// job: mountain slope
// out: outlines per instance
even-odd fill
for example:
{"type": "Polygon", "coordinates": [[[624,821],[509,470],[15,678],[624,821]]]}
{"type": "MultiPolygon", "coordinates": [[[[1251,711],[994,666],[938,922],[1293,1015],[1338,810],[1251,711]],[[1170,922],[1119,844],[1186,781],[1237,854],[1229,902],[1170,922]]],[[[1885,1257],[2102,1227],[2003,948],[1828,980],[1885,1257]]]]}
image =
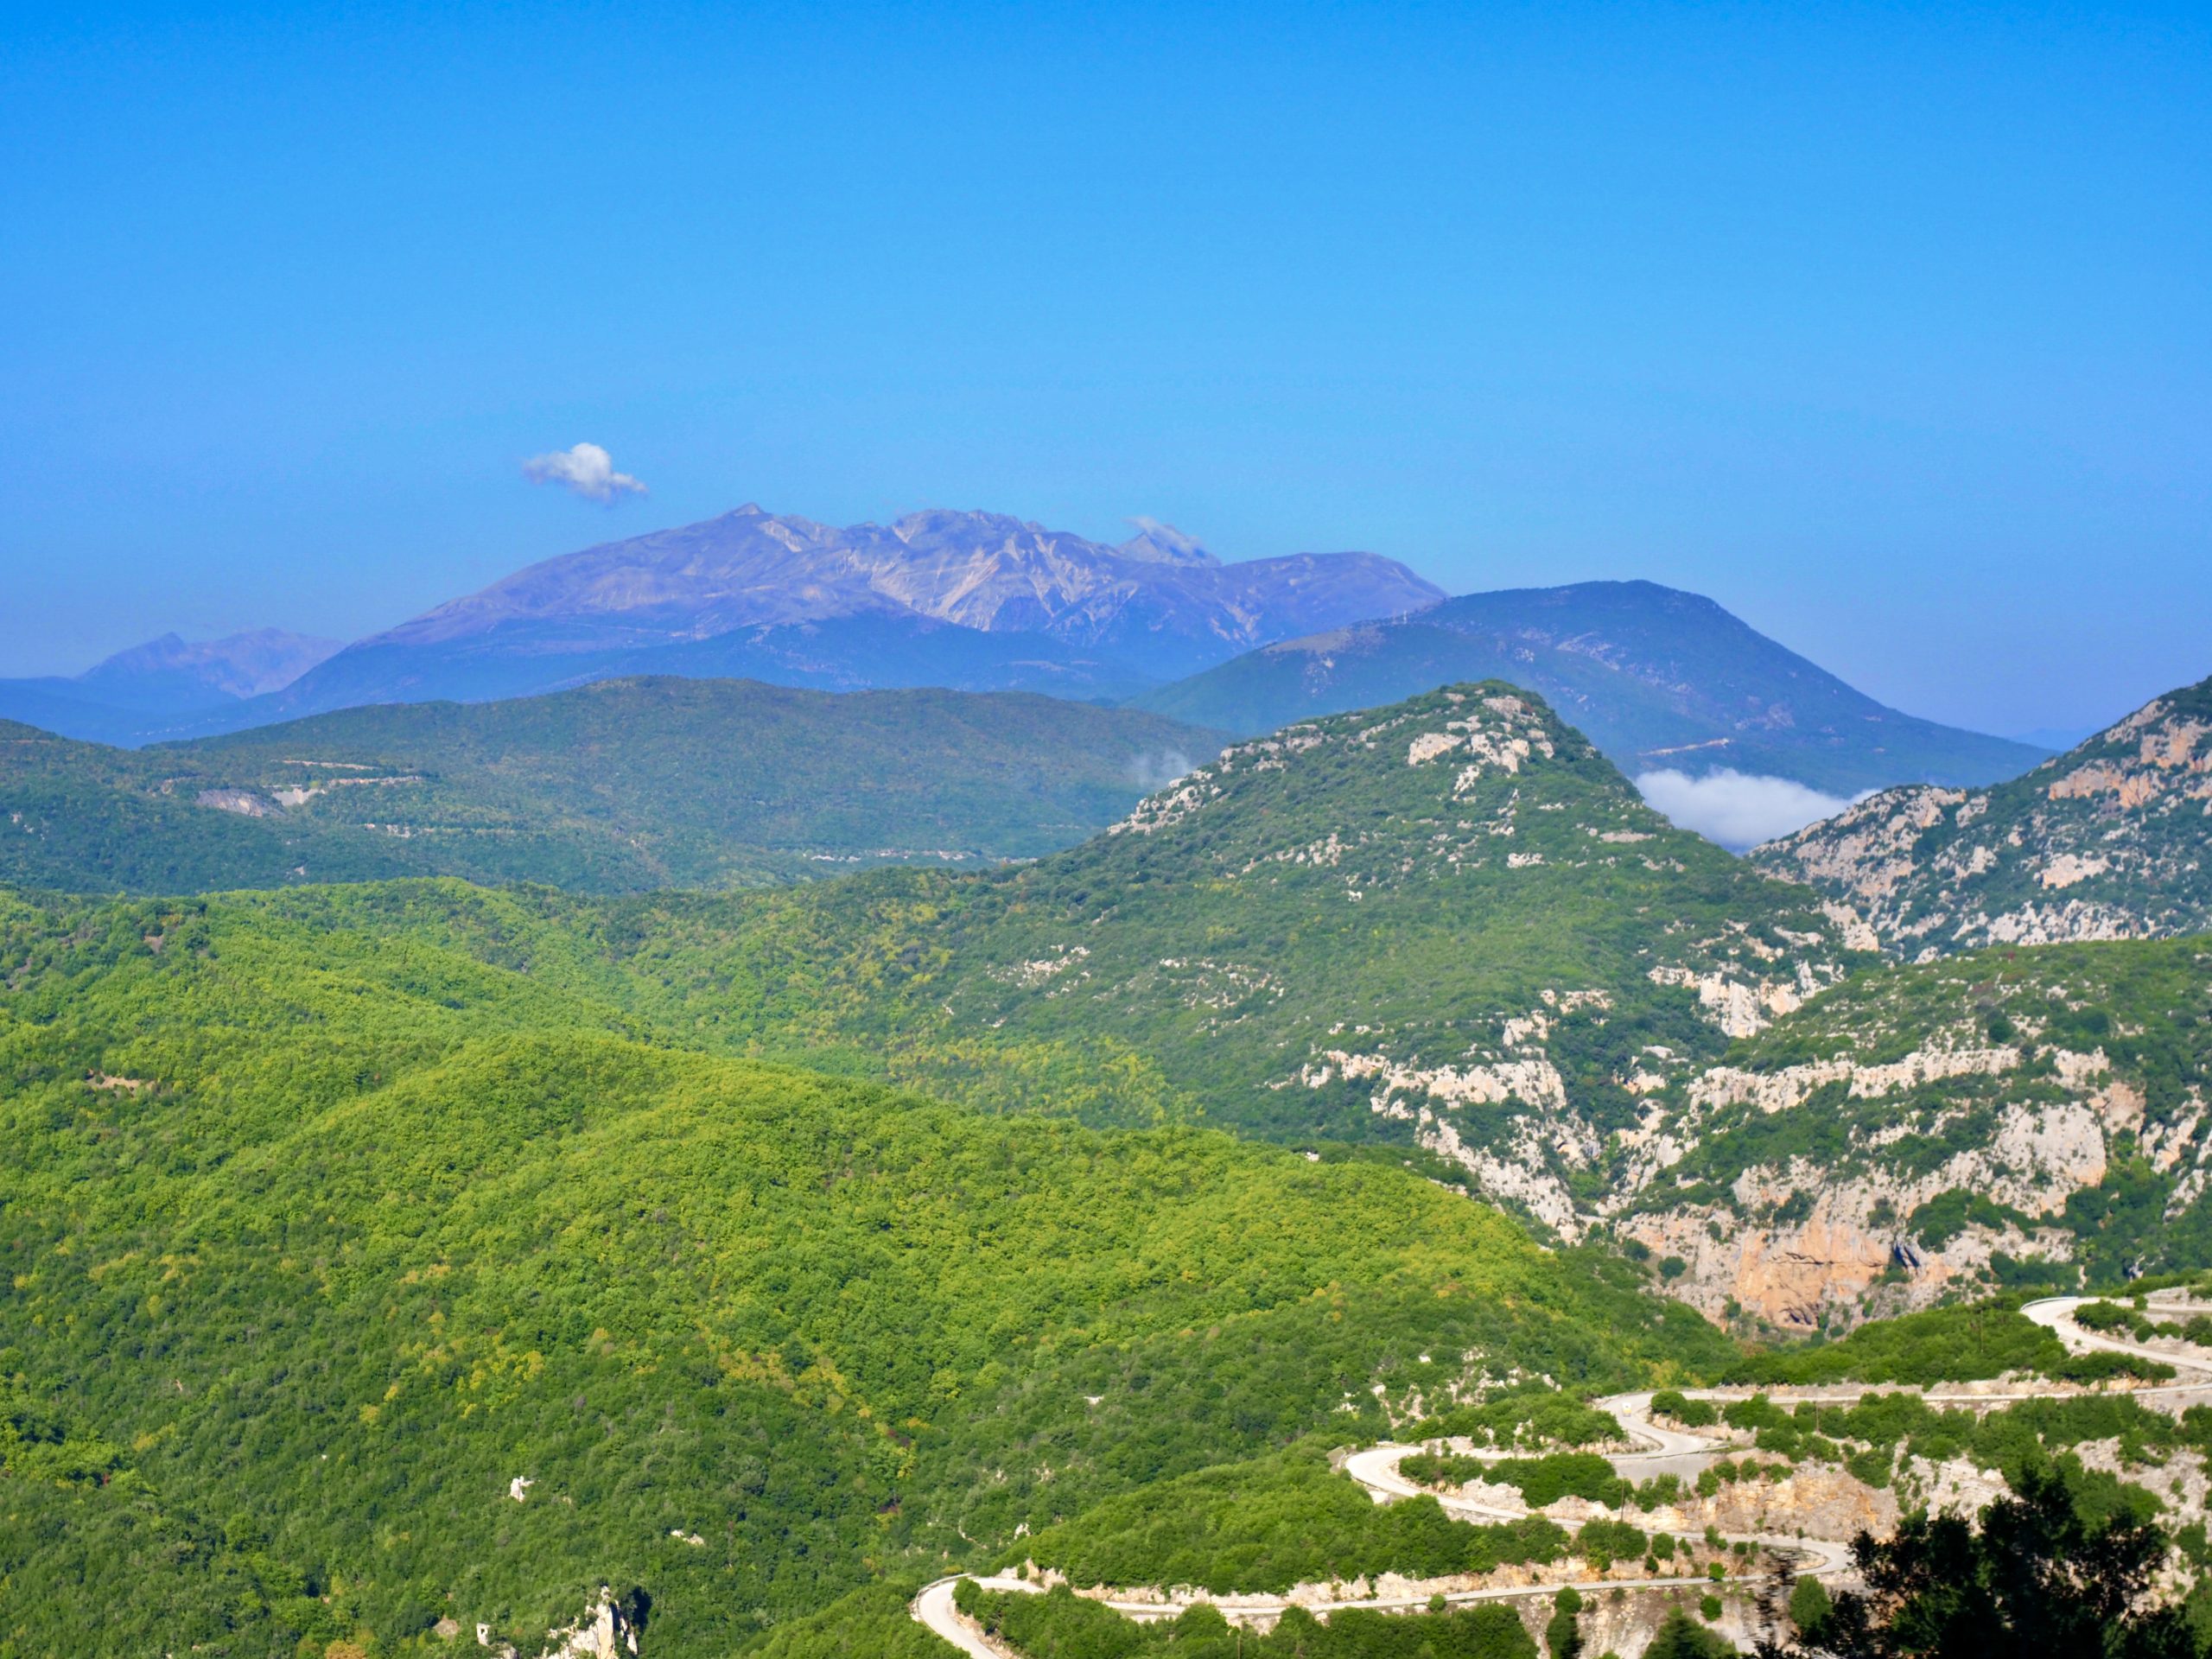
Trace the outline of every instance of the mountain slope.
{"type": "Polygon", "coordinates": [[[880,1573],[974,1560],[1117,1491],[1326,1430],[1357,1436],[1388,1430],[1383,1404],[1434,1376],[1531,1371],[1627,1387],[1663,1359],[1711,1368],[1728,1350],[1690,1314],[1588,1276],[1491,1212],[1389,1166],[1325,1162],[1185,1130],[1102,1135],[1055,1122],[999,1122],[867,1087],[689,1050],[578,984],[604,972],[588,945],[513,898],[441,884],[302,892],[195,903],[0,904],[0,1055],[10,1154],[0,1176],[12,1269],[1,1300],[1,1567],[10,1588],[10,1639],[26,1653],[416,1651],[478,1623],[528,1651],[606,1586],[644,1621],[651,1659],[716,1656],[880,1573]]]}
{"type": "Polygon", "coordinates": [[[1033,857],[1079,840],[1123,812],[1144,790],[1214,752],[1219,741],[1159,717],[1027,696],[920,691],[835,696],[726,680],[613,681],[551,696],[501,703],[407,705],[355,709],[219,740],[128,753],[70,742],[21,727],[0,728],[0,880],[72,891],[188,891],[445,873],[486,881],[551,880],[587,892],[796,880],[883,861],[974,861],[1033,857]]]}
{"type": "Polygon", "coordinates": [[[1625,1144],[1601,1209],[1621,1233],[1675,1261],[1675,1290],[1716,1317],[1732,1302],[1783,1325],[1811,1330],[1989,1287],[2075,1287],[2084,1272],[2093,1282],[2212,1264],[2212,954],[2202,938],[1988,950],[1859,975],[1733,1047],[1720,1063],[1650,1096],[1649,1118],[1625,1144]]]}
{"type": "Polygon", "coordinates": [[[1650,811],[1614,767],[1538,701],[1497,683],[1446,689],[1389,708],[1313,721],[1237,747],[1146,802],[1105,836],[1021,870],[966,878],[899,874],[681,912],[655,900],[653,917],[623,924],[654,938],[649,970],[666,976],[668,1019],[723,1031],[772,1052],[855,1067],[982,1103],[1073,1110],[1105,1123],[1189,1116],[1272,1137],[1414,1141],[1461,1164],[1489,1192],[1571,1233],[1581,1226],[1573,1198],[1608,1135],[1637,1121],[1637,1096],[1791,1007],[1843,970],[1842,928],[1806,890],[1774,882],[1650,811]]]}
{"type": "Polygon", "coordinates": [[[242,699],[277,690],[340,650],[342,643],[267,627],[206,642],[188,643],[174,633],[109,658],[75,680],[88,694],[119,707],[164,709],[212,696],[242,699]]]}
{"type": "Polygon", "coordinates": [[[1309,554],[1225,565],[1171,527],[1154,525],[1119,549],[994,513],[930,511],[888,524],[835,527],[747,505],[718,518],[595,547],[534,565],[348,649],[275,697],[224,718],[259,722],[363,702],[517,696],[609,673],[690,672],[684,652],[738,635],[754,657],[718,668],[805,683],[950,683],[984,690],[1018,686],[1123,695],[1268,640],[1431,602],[1440,592],[1398,563],[1366,553],[1309,554]],[[872,663],[870,640],[896,639],[889,659],[872,663]],[[1010,636],[1011,652],[978,640],[1010,636]]]}
{"type": "Polygon", "coordinates": [[[111,657],[79,676],[0,681],[0,717],[83,740],[111,743],[138,743],[179,734],[195,723],[220,717],[214,712],[279,690],[340,649],[340,643],[272,629],[263,629],[190,645],[174,633],[111,657]]]}
{"type": "Polygon", "coordinates": [[[2029,746],[1941,726],[1889,709],[1745,625],[1708,599],[1640,581],[1465,594],[1399,620],[1374,622],[1266,647],[1139,698],[1139,706],[1238,733],[1255,733],[1313,715],[1389,702],[1452,681],[1501,677],[1536,690],[1630,775],[1664,767],[1700,774],[1720,768],[1785,778],[1841,795],[1908,780],[1976,784],[2019,772],[2044,757],[2029,746]]]}
{"type": "Polygon", "coordinates": [[[1919,958],[1989,944],[2158,937],[2205,930],[2212,919],[2212,679],[2163,696],[2069,752],[2015,779],[1980,791],[1921,787],[1889,790],[1752,855],[1764,868],[1831,893],[1862,911],[1887,950],[1919,958]]]}
{"type": "Polygon", "coordinates": [[[213,735],[327,711],[378,703],[441,700],[483,702],[543,695],[611,677],[751,678],[766,683],[836,691],[932,687],[976,691],[1027,690],[1094,701],[1121,701],[1146,683],[1118,659],[1031,632],[987,632],[925,616],[875,612],[816,620],[752,625],[704,639],[619,644],[529,623],[498,624],[479,635],[425,645],[380,638],[348,649],[296,688],[211,712],[181,735],[213,735]]]}

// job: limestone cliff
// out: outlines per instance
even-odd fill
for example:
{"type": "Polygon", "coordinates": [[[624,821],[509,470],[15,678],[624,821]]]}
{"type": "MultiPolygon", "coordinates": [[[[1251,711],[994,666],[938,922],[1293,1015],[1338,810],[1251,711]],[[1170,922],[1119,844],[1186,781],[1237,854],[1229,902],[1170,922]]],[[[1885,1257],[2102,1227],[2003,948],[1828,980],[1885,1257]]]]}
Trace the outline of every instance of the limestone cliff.
{"type": "Polygon", "coordinates": [[[1861,976],[1775,1027],[1687,1083],[1653,1094],[1644,1122],[1611,1145],[1609,1189],[1592,1207],[1662,1262],[1674,1291],[1716,1318],[1738,1310],[1802,1331],[1922,1305],[1960,1287],[2071,1282],[2078,1265],[2135,1272],[2194,1249],[2212,1166],[2206,1014],[2212,1006],[2212,951],[2187,940],[1987,952],[1861,976]]]}
{"type": "Polygon", "coordinates": [[[2212,805],[2212,679],[2159,697],[2077,747],[2007,783],[1976,791],[1919,785],[1888,790],[1752,855],[1761,867],[1846,900],[1865,917],[1886,951],[1915,960],[1990,944],[2162,937],[2202,930],[2212,922],[2212,868],[2203,855],[2212,805]]]}

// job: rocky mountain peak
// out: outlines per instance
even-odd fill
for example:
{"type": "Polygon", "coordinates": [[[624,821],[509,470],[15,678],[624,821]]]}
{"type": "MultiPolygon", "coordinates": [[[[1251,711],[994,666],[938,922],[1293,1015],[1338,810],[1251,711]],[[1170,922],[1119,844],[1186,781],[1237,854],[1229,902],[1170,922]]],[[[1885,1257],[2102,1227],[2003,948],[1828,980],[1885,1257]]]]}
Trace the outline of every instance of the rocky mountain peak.
{"type": "MultiPolygon", "coordinates": [[[[882,524],[834,526],[747,505],[727,515],[547,559],[349,648],[270,713],[276,718],[364,702],[523,694],[608,672],[579,659],[624,652],[619,672],[684,671],[680,663],[643,660],[639,653],[776,628],[830,629],[861,618],[877,629],[888,618],[917,639],[943,624],[974,633],[1019,634],[1035,642],[1021,658],[1076,674],[1077,683],[1154,684],[1274,639],[1428,603],[1441,593],[1401,564],[1368,554],[1340,553],[1223,564],[1185,532],[1143,520],[1134,541],[1119,549],[1004,513],[928,508],[882,524]]],[[[935,645],[945,668],[922,681],[982,689],[961,667],[976,652],[956,636],[935,645]]]]}
{"type": "Polygon", "coordinates": [[[243,698],[280,689],[341,648],[340,642],[269,627],[237,632],[212,640],[188,643],[175,632],[110,657],[78,677],[78,683],[95,691],[127,690],[137,683],[165,677],[199,684],[217,696],[243,698]]]}
{"type": "Polygon", "coordinates": [[[1753,854],[1762,866],[1844,898],[1864,912],[1887,951],[1919,960],[1983,945],[2170,936],[2212,925],[2212,878],[2201,855],[2207,815],[2212,815],[2212,680],[2164,695],[2071,750],[2005,783],[1979,791],[1916,785],[1885,791],[1753,854]]]}
{"type": "MultiPolygon", "coordinates": [[[[1565,810],[1566,802],[1549,799],[1560,781],[1544,770],[1555,761],[1573,769],[1576,824],[1659,822],[1620,777],[1537,697],[1500,682],[1449,687],[1385,709],[1304,722],[1239,745],[1143,803],[1111,833],[1152,836],[1202,815],[1239,814],[1233,837],[1276,835],[1311,815],[1317,825],[1328,820],[1339,859],[1349,835],[1356,844],[1417,833],[1427,857],[1453,862],[1478,854],[1483,844],[1456,832],[1497,840],[1515,836],[1523,807],[1565,810]],[[1452,831],[1437,831],[1439,812],[1452,814],[1452,831]]],[[[1220,844],[1220,829],[1209,826],[1209,845],[1220,844]]]]}

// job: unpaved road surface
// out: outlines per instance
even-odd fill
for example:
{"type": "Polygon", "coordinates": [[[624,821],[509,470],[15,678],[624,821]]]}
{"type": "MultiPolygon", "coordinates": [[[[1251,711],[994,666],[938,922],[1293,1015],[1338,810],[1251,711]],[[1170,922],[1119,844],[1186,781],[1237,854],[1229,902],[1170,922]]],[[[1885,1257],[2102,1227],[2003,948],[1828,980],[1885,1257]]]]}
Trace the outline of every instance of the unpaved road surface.
{"type": "MultiPolygon", "coordinates": [[[[1668,1472],[1689,1479],[1738,1443],[1725,1427],[1703,1435],[1651,1421],[1651,1391],[1640,1391],[1595,1402],[1614,1415],[1639,1449],[1608,1455],[1608,1460],[1622,1477],[1642,1481],[1668,1472]]],[[[2082,1327],[2072,1316],[2090,1297],[2053,1297],[2026,1304],[2023,1313],[2053,1332],[2074,1351],[2111,1351],[2149,1359],[2194,1375],[2176,1382],[2131,1390],[2139,1396],[2212,1393],[2212,1359],[2166,1352],[2082,1327]]],[[[1932,1405],[2001,1405],[2021,1400],[2070,1397],[2082,1390],[2066,1386],[2024,1386],[1993,1392],[1917,1390],[1894,1383],[1766,1389],[1779,1403],[1806,1398],[1841,1402],[1868,1393],[1917,1391],[1932,1405]]],[[[912,1616],[971,1659],[1022,1659],[958,1614],[952,1599],[958,1576],[926,1586],[912,1604],[912,1616]]],[[[1388,1442],[1362,1449],[1347,1459],[1343,1470],[1381,1503],[1425,1493],[1402,1475],[1398,1465],[1423,1446],[1388,1442]]],[[[1800,1573],[1832,1579],[1850,1570],[1849,1546],[1840,1541],[1752,1534],[1722,1535],[1726,1542],[1746,1542],[1789,1560],[1800,1573]]],[[[1522,1518],[1526,1509],[1490,1505],[1457,1495],[1430,1493],[1447,1512],[1481,1524],[1522,1518]]],[[[1573,1580],[1581,1592],[1710,1586],[1702,1576],[1573,1580]]],[[[1446,1592],[1446,1603],[1455,1605],[1557,1594],[1560,1583],[1446,1592]]],[[[1224,1611],[1237,1619],[1271,1618],[1291,1604],[1284,1598],[1238,1596],[1223,1602],[1224,1611]]],[[[1179,1614],[1181,1605],[1155,1600],[1106,1599],[1104,1605],[1136,1619],[1154,1619],[1179,1614]]],[[[1427,1596],[1339,1600],[1330,1606],[1404,1612],[1427,1605],[1427,1596]]],[[[2203,1311],[2201,1306],[2152,1294],[2148,1312],[2170,1314],[2203,1311]]],[[[1014,1577],[988,1577],[978,1580],[988,1590],[1035,1592],[1039,1586],[1014,1577]]],[[[1744,1398],[1750,1389],[1685,1389],[1688,1397],[1720,1401],[1744,1398]]],[[[1502,1449],[1477,1451],[1471,1455],[1497,1459],[1522,1453],[1502,1449]]]]}

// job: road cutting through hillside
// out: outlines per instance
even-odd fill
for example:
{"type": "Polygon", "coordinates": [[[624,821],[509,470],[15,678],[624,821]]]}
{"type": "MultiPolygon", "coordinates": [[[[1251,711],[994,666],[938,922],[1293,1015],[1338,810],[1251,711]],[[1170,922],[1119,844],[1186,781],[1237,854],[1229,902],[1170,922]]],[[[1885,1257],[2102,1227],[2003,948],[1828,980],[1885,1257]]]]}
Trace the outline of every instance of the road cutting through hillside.
{"type": "MultiPolygon", "coordinates": [[[[1398,1462],[1424,1448],[1417,1445],[1384,1444],[1363,1449],[1347,1459],[1343,1471],[1379,1503],[1430,1495],[1449,1513],[1491,1522],[1521,1519],[1529,1511],[1452,1495],[1425,1492],[1398,1473],[1398,1462]]],[[[1726,1444],[1653,1423],[1647,1417],[1651,1394],[1645,1392],[1594,1402],[1602,1409],[1624,1408],[1623,1427],[1646,1448],[1608,1456],[1617,1472],[1627,1475],[1666,1472],[1658,1466],[1669,1460],[1716,1457],[1726,1444]]],[[[958,1612],[952,1598],[963,1574],[926,1586],[912,1604],[912,1616],[972,1659],[1021,1659],[958,1612]]],[[[1581,1579],[1442,1592],[1451,1606],[1554,1595],[1565,1586],[1592,1594],[1618,1589],[1695,1588],[1710,1592],[1713,1583],[1707,1576],[1681,1574],[1622,1579],[1581,1579]]],[[[1842,1543],[1777,1535],[1722,1535],[1725,1543],[1745,1542],[1782,1556],[1798,1573],[1831,1578],[1849,1570],[1849,1549],[1842,1543]]],[[[1340,1599],[1308,1610],[1323,1615],[1346,1608],[1394,1612],[1416,1611],[1431,1605],[1430,1594],[1340,1599]]],[[[1242,1595],[1215,1600],[1225,1613],[1239,1620],[1273,1619],[1294,1604],[1286,1597],[1242,1595]]],[[[1134,1619],[1153,1620],[1176,1616],[1184,1609],[1180,1603],[1109,1596],[1098,1598],[1103,1605],[1134,1619]]],[[[978,1578],[980,1586],[993,1592],[1037,1592],[1041,1586],[1027,1580],[1002,1575],[978,1578]]],[[[1503,1459],[1512,1452],[1484,1451],[1475,1455],[1503,1459]]]]}
{"type": "MultiPolygon", "coordinates": [[[[2075,1296],[2046,1298],[2025,1305],[2020,1312],[2031,1321],[2053,1331],[2062,1340],[2080,1344],[2090,1349],[2144,1358],[2174,1367],[2212,1376],[2212,1361],[2175,1355],[2087,1330],[2071,1317],[2075,1310],[2088,1302],[2110,1299],[2075,1296]]],[[[2158,1292],[2145,1297],[2145,1312],[2181,1312],[2188,1306],[2179,1299],[2162,1301],[2158,1292]]],[[[2173,1385],[2173,1392],[2189,1385],[2173,1385]]]]}
{"type": "MultiPolygon", "coordinates": [[[[1645,1479],[1664,1472],[1690,1477],[1740,1445],[1729,1434],[1706,1436],[1659,1424],[1649,1416],[1653,1391],[1643,1390],[1600,1399],[1592,1403],[1613,1415],[1640,1449],[1605,1454],[1618,1475],[1645,1479]]],[[[2133,1395],[2212,1393],[2212,1359],[2170,1353],[2082,1328],[2071,1315],[2094,1297],[2043,1298],[2020,1310],[2072,1348],[2120,1353],[2196,1373],[2196,1379],[2129,1390],[2133,1395]]],[[[1402,1460],[1427,1448],[1419,1445],[1383,1442],[1349,1455],[1342,1470],[1380,1503],[1429,1495],[1449,1514],[1486,1523],[1522,1519],[1529,1510],[1421,1488],[1399,1473],[1402,1460]]],[[[1916,1392],[1930,1404],[1999,1406],[2016,1402],[2080,1395],[2081,1387],[2010,1387],[1997,1390],[1938,1392],[1900,1384],[1844,1384],[1766,1390],[1777,1402],[1842,1402],[1872,1393],[1916,1392]]],[[[925,1587],[911,1605],[912,1616],[970,1659],[1024,1659],[958,1612],[952,1598],[964,1574],[941,1579],[925,1587]]],[[[1723,1534],[1723,1542],[1745,1544],[1776,1555],[1797,1573],[1827,1579],[1851,1570],[1850,1548],[1844,1541],[1773,1534],[1723,1534]]],[[[1568,1585],[1584,1593],[1619,1589],[1713,1588],[1707,1577],[1660,1576],[1578,1580],[1443,1592],[1448,1605],[1554,1595],[1568,1585]]],[[[1238,1621],[1273,1620],[1293,1604],[1287,1597],[1239,1595],[1214,1600],[1227,1615],[1238,1621]]],[[[1402,1613],[1427,1607],[1433,1598],[1424,1595],[1340,1599],[1307,1609],[1323,1615],[1343,1608],[1402,1613]]],[[[1155,1620],[1178,1615],[1187,1603],[1101,1596],[1102,1605],[1135,1620],[1155,1620]]],[[[976,1580],[991,1592],[1035,1593],[1042,1587],[1025,1579],[995,1574],[976,1580]]],[[[1752,1389],[1682,1389],[1687,1397],[1721,1401],[1747,1398],[1752,1389]]],[[[1510,1448],[1481,1448],[1466,1454],[1492,1461],[1529,1453],[1510,1448]]],[[[2152,1294],[2146,1312],[2183,1312],[2180,1302],[2161,1302],[2152,1294]]]]}

